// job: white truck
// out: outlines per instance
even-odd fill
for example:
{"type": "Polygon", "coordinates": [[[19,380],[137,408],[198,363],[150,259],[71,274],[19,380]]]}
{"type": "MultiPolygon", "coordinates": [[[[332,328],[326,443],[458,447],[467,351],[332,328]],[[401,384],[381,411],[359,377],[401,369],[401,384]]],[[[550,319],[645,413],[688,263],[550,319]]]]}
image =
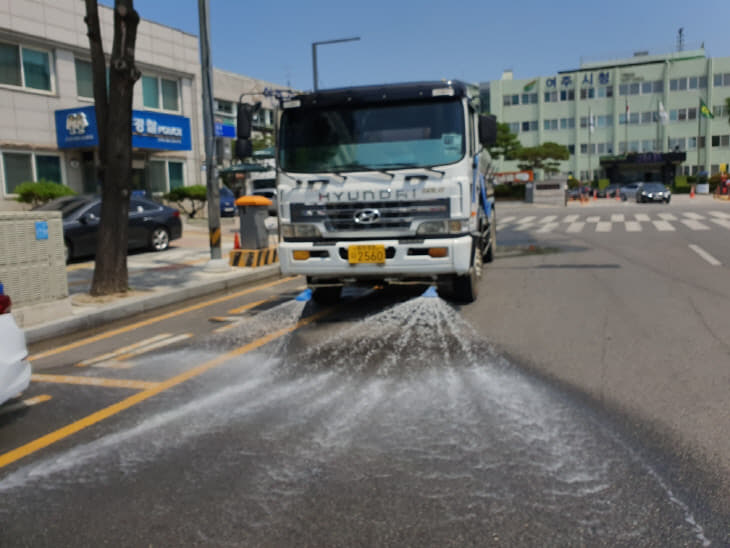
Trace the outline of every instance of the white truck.
{"type": "Polygon", "coordinates": [[[496,118],[480,115],[478,91],[459,81],[438,81],[325,90],[293,96],[281,101],[282,112],[278,122],[276,156],[278,204],[280,227],[279,254],[282,274],[304,275],[317,303],[337,301],[343,286],[410,283],[437,284],[440,293],[466,303],[476,299],[484,262],[492,261],[495,252],[496,228],[493,187],[490,181],[491,158],[485,148],[496,141],[496,118]]]}

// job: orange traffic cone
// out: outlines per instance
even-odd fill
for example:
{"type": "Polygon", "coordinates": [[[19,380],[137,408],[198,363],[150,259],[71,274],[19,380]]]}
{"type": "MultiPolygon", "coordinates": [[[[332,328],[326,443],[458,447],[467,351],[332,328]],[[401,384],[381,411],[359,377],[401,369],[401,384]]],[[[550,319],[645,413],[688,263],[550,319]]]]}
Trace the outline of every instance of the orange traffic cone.
{"type": "Polygon", "coordinates": [[[240,241],[238,233],[235,233],[234,238],[234,242],[233,249],[240,249],[240,241]]]}
{"type": "Polygon", "coordinates": [[[598,197],[597,199],[597,191],[598,190],[594,189],[593,194],[593,200],[596,201],[597,201],[598,197]]]}
{"type": "Polygon", "coordinates": [[[690,194],[690,198],[694,198],[695,196],[695,187],[693,184],[691,187],[690,194]]]}

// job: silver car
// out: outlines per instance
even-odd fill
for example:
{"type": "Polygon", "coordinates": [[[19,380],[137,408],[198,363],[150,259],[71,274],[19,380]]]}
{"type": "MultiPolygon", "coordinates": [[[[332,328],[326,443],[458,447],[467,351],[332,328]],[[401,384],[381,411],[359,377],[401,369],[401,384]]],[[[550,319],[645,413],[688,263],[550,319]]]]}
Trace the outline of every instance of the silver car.
{"type": "Polygon", "coordinates": [[[633,182],[622,186],[619,191],[621,200],[624,201],[631,200],[635,200],[640,187],[645,183],[641,182],[633,182]]]}
{"type": "Polygon", "coordinates": [[[0,341],[2,341],[2,352],[0,352],[0,404],[24,391],[29,385],[31,377],[31,366],[27,358],[28,353],[25,341],[24,331],[17,326],[10,311],[11,300],[4,294],[0,282],[0,341]]]}
{"type": "Polygon", "coordinates": [[[636,199],[637,203],[658,202],[669,203],[671,199],[671,192],[663,183],[643,183],[636,193],[636,199]]]}

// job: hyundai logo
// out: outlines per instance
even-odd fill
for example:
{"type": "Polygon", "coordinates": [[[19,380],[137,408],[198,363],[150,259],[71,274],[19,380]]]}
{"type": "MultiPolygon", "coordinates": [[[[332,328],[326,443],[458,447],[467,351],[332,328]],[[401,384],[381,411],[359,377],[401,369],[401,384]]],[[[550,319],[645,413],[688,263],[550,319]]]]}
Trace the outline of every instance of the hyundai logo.
{"type": "Polygon", "coordinates": [[[362,209],[357,211],[356,211],[353,217],[356,224],[372,224],[376,222],[380,219],[380,212],[376,209],[362,209]]]}

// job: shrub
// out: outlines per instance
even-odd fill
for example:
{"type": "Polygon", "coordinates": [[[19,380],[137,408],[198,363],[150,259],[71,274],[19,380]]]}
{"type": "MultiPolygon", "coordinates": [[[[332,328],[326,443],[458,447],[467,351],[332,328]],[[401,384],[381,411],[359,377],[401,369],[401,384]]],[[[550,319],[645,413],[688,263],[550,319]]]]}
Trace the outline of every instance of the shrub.
{"type": "Polygon", "coordinates": [[[610,180],[608,179],[599,179],[598,184],[598,189],[602,190],[608,187],[610,183],[610,180]]]}
{"type": "Polygon", "coordinates": [[[506,200],[525,200],[525,185],[521,184],[514,185],[510,184],[503,184],[494,186],[495,194],[495,199],[506,200]]]}
{"type": "Polygon", "coordinates": [[[169,201],[175,202],[179,208],[190,218],[194,218],[196,214],[204,208],[207,201],[207,189],[205,185],[194,185],[186,187],[175,188],[163,197],[169,201]]]}
{"type": "Polygon", "coordinates": [[[674,188],[672,189],[675,194],[688,194],[690,191],[690,186],[689,179],[691,176],[680,175],[675,177],[674,184],[674,188]]]}
{"type": "Polygon", "coordinates": [[[24,182],[17,186],[14,191],[17,196],[17,202],[32,204],[35,207],[46,203],[57,198],[77,194],[70,188],[61,184],[41,179],[36,182],[24,182]]]}

